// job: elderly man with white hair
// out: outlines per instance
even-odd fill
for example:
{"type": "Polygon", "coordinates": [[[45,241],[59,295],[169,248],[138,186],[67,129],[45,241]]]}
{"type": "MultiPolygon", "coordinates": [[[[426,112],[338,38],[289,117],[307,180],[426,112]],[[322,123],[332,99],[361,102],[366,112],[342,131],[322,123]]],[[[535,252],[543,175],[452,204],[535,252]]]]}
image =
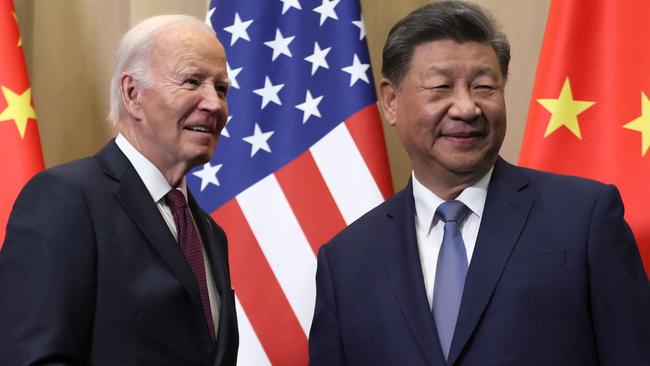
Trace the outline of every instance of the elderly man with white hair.
{"type": "Polygon", "coordinates": [[[186,186],[185,175],[194,167],[209,161],[228,116],[226,96],[229,86],[224,49],[209,26],[194,18],[177,14],[148,18],[126,33],[119,46],[111,86],[111,122],[120,133],[96,155],[46,170],[34,177],[20,193],[9,220],[5,242],[0,255],[0,365],[235,365],[237,356],[238,334],[233,292],[230,283],[226,237],[222,229],[199,207],[186,186]]]}

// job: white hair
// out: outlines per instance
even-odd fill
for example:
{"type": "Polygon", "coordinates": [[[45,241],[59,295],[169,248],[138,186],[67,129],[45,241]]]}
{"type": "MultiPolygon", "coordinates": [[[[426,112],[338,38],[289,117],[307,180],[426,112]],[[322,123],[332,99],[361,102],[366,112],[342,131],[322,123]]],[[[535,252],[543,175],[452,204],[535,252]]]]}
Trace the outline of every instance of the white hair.
{"type": "Polygon", "coordinates": [[[191,16],[185,15],[161,15],[148,18],[142,21],[129,30],[122,38],[115,54],[115,59],[111,82],[111,90],[109,119],[114,127],[120,119],[125,117],[125,109],[121,99],[121,93],[120,80],[123,73],[127,72],[138,82],[147,87],[151,86],[150,59],[152,49],[155,43],[157,35],[166,29],[177,26],[184,26],[196,31],[207,31],[214,35],[214,31],[205,23],[191,16]]]}

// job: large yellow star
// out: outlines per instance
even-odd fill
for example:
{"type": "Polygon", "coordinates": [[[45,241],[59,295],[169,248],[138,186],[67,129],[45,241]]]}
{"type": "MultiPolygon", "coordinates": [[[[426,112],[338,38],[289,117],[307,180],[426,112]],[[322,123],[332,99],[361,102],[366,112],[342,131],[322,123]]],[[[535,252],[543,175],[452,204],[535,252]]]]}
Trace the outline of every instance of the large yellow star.
{"type": "Polygon", "coordinates": [[[623,126],[624,128],[640,132],[642,139],[642,155],[644,157],[650,146],[650,101],[644,92],[641,92],[641,99],[642,109],[641,116],[628,123],[623,126]]]}
{"type": "Polygon", "coordinates": [[[2,86],[1,88],[8,105],[0,114],[0,122],[11,120],[15,121],[17,128],[22,139],[24,136],[28,120],[31,118],[35,119],[36,117],[35,111],[31,104],[31,88],[27,88],[23,93],[19,95],[15,93],[7,87],[2,86]]]}
{"type": "Polygon", "coordinates": [[[574,135],[581,139],[581,134],[577,116],[596,103],[592,101],[584,101],[574,100],[569,79],[567,76],[564,83],[558,99],[536,99],[540,104],[552,114],[544,135],[546,137],[561,127],[564,126],[570,130],[574,135]]]}

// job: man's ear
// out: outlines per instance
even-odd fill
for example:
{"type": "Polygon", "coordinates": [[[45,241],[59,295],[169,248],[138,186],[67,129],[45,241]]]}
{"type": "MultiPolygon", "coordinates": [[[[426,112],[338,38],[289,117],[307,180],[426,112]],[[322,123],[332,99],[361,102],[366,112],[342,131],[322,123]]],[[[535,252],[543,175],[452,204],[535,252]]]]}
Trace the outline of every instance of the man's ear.
{"type": "Polygon", "coordinates": [[[124,72],[120,77],[119,83],[120,85],[120,93],[123,105],[128,114],[132,116],[135,120],[139,120],[142,118],[141,97],[141,86],[136,79],[124,72]]]}
{"type": "Polygon", "coordinates": [[[394,83],[389,80],[384,78],[380,83],[380,102],[383,113],[385,118],[390,125],[394,126],[396,122],[397,108],[398,91],[398,87],[394,83]]]}

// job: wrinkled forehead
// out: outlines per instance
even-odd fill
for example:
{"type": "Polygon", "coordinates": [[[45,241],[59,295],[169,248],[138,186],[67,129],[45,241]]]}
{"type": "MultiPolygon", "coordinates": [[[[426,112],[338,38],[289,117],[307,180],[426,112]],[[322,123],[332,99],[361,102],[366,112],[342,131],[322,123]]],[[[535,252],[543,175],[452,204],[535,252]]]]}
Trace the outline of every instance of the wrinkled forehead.
{"type": "Polygon", "coordinates": [[[181,25],[162,30],[155,35],[155,40],[151,52],[151,60],[153,64],[165,64],[174,67],[180,64],[193,63],[225,63],[226,58],[224,48],[215,35],[209,28],[189,27],[181,25]]]}
{"type": "Polygon", "coordinates": [[[416,46],[410,60],[407,70],[411,70],[428,75],[435,74],[439,75],[450,76],[459,71],[464,71],[472,74],[475,76],[487,75],[499,78],[503,77],[495,51],[490,44],[471,41],[459,42],[449,39],[426,42],[416,46]]]}

